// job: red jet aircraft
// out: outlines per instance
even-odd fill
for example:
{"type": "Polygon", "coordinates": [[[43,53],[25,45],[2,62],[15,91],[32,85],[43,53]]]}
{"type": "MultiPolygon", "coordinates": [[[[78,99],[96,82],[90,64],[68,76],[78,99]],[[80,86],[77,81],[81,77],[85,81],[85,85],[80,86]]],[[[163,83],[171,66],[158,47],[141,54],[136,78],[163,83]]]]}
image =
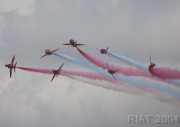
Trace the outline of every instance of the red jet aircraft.
{"type": "Polygon", "coordinates": [[[105,48],[100,49],[100,53],[103,54],[107,55],[106,54],[108,53],[109,47],[105,48]]]}
{"type": "Polygon", "coordinates": [[[15,60],[15,56],[13,56],[10,64],[6,64],[5,67],[7,67],[9,69],[10,75],[10,79],[12,76],[12,71],[14,70],[15,73],[17,62],[14,64],[15,60]]]}
{"type": "Polygon", "coordinates": [[[65,45],[69,45],[73,47],[82,46],[86,44],[84,44],[76,43],[78,42],[73,39],[71,39],[70,38],[69,43],[62,44],[65,45]]]}
{"type": "Polygon", "coordinates": [[[45,49],[45,54],[42,56],[40,57],[42,58],[46,56],[51,55],[59,50],[59,48],[55,49],[45,49]]]}
{"type": "Polygon", "coordinates": [[[53,76],[51,80],[51,83],[57,75],[61,74],[61,70],[64,65],[64,63],[56,70],[51,71],[53,72],[53,76]]]}
{"type": "Polygon", "coordinates": [[[149,71],[152,75],[152,72],[153,74],[152,69],[157,65],[151,61],[151,55],[150,58],[150,64],[148,68],[149,71]]]}
{"type": "Polygon", "coordinates": [[[116,72],[115,70],[110,70],[106,71],[111,75],[112,75],[112,77],[116,80],[115,76],[113,76],[117,73],[116,72]]]}

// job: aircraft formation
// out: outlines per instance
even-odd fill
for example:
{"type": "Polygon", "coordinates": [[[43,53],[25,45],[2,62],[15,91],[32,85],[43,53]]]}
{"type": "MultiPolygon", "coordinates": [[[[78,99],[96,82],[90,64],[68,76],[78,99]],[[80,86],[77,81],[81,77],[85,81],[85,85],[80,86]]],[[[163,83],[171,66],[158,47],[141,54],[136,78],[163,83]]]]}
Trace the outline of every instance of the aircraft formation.
{"type": "Polygon", "coordinates": [[[143,93],[143,95],[150,95],[158,97],[161,96],[165,98],[169,97],[174,100],[180,104],[180,70],[174,69],[168,67],[164,67],[158,66],[152,61],[150,56],[150,64],[146,65],[135,60],[131,58],[112,51],[109,47],[105,48],[98,49],[98,52],[102,55],[104,55],[112,59],[120,60],[129,66],[114,65],[113,63],[106,62],[97,58],[91,54],[83,50],[81,47],[87,44],[79,43],[73,39],[70,39],[68,43],[64,43],[63,46],[68,46],[73,48],[83,57],[83,61],[82,58],[73,57],[69,55],[64,54],[61,52],[59,52],[60,48],[52,49],[46,49],[40,59],[44,59],[47,56],[54,56],[61,60],[65,60],[65,61],[75,65],[78,65],[80,68],[83,67],[91,71],[82,71],[82,69],[77,70],[67,69],[64,68],[65,63],[62,63],[58,69],[52,69],[25,67],[17,66],[17,62],[15,60],[15,56],[12,57],[10,64],[4,65],[9,69],[10,77],[11,79],[13,73],[18,69],[30,72],[46,74],[52,75],[51,82],[56,77],[60,75],[65,76],[69,78],[73,78],[78,77],[93,80],[105,81],[118,87],[123,91],[130,92],[143,93]]]}

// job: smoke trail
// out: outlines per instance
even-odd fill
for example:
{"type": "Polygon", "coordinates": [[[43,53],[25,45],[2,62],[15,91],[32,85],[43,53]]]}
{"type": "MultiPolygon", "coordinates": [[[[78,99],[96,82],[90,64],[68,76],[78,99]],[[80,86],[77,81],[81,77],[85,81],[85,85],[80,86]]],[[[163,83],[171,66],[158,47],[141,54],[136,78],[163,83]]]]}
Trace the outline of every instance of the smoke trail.
{"type": "MultiPolygon", "coordinates": [[[[135,94],[140,95],[145,94],[145,92],[149,92],[149,90],[145,91],[143,91],[140,89],[134,88],[136,87],[131,88],[127,87],[128,86],[122,85],[123,84],[119,81],[115,80],[111,78],[105,77],[99,74],[91,72],[84,72],[78,71],[66,70],[62,69],[64,70],[61,70],[60,75],[66,76],[72,78],[74,78],[71,76],[78,76],[89,79],[94,80],[108,81],[109,82],[115,85],[111,86],[112,85],[105,85],[105,83],[104,83],[100,85],[99,85],[96,83],[94,84],[100,87],[107,88],[113,90],[124,92],[131,94],[135,94]]],[[[45,74],[53,74],[53,69],[43,69],[37,68],[39,69],[34,68],[22,67],[17,67],[17,68],[25,71],[34,72],[45,74]]]]}
{"type": "MultiPolygon", "coordinates": [[[[108,81],[115,84],[120,84],[120,81],[118,81],[114,79],[102,76],[102,75],[96,73],[90,72],[76,71],[70,70],[66,70],[62,69],[60,74],[64,76],[68,76],[70,75],[83,77],[95,80],[101,80],[108,81]]],[[[41,68],[37,69],[33,68],[21,67],[16,67],[19,69],[32,72],[36,72],[46,74],[53,74],[53,69],[49,70],[51,69],[39,69],[41,68]]],[[[127,80],[125,81],[128,81],[128,77],[127,80]]],[[[134,87],[133,85],[130,86],[134,87]]]]}
{"type": "Polygon", "coordinates": [[[83,61],[77,58],[74,58],[70,56],[66,55],[62,53],[53,53],[53,55],[58,57],[59,58],[64,60],[70,63],[78,65],[78,66],[86,68],[94,71],[103,75],[107,76],[108,77],[113,77],[111,75],[107,73],[102,69],[97,67],[90,63],[88,63],[85,61],[83,61]]]}
{"type": "Polygon", "coordinates": [[[129,77],[121,75],[116,77],[118,78],[118,79],[124,82],[129,82],[127,83],[132,84],[137,87],[144,88],[150,88],[151,91],[151,88],[154,92],[158,92],[158,91],[162,93],[168,94],[174,97],[175,97],[180,100],[180,93],[178,89],[174,89],[174,88],[168,85],[165,85],[160,83],[148,81],[149,82],[144,81],[144,79],[143,78],[135,77],[129,77]]]}
{"type": "Polygon", "coordinates": [[[62,53],[54,53],[53,55],[58,57],[59,58],[64,60],[70,63],[78,65],[82,67],[84,67],[90,69],[91,69],[97,72],[101,72],[102,70],[96,67],[92,66],[88,63],[86,63],[86,62],[81,60],[77,58],[74,58],[70,56],[66,55],[62,53]]]}
{"type": "Polygon", "coordinates": [[[89,54],[80,49],[81,48],[76,47],[76,48],[82,56],[83,56],[89,61],[99,67],[104,68],[102,69],[112,70],[118,73],[121,73],[125,75],[132,76],[149,76],[143,72],[143,71],[139,69],[133,68],[127,67],[129,68],[125,67],[118,67],[111,65],[105,63],[93,57],[89,54]]]}
{"type": "MultiPolygon", "coordinates": [[[[147,84],[134,77],[135,78],[129,78],[125,76],[122,76],[118,79],[125,81],[127,81],[132,84],[128,84],[122,85],[121,82],[110,78],[105,77],[99,74],[91,72],[82,72],[80,71],[64,70],[65,69],[61,70],[60,75],[66,76],[72,78],[72,76],[78,76],[90,79],[95,80],[107,81],[115,85],[111,86],[112,85],[104,85],[104,83],[100,85],[96,83],[93,83],[94,85],[105,88],[118,91],[125,92],[130,94],[134,94],[150,96],[154,97],[159,100],[163,100],[167,102],[170,100],[163,99],[164,96],[165,95],[160,93],[166,93],[165,98],[166,98],[167,95],[169,95],[176,98],[179,102],[180,97],[180,93],[176,91],[174,91],[168,87],[158,86],[160,84],[150,84],[152,83],[147,84]]],[[[22,67],[16,67],[19,69],[27,71],[40,73],[47,74],[53,74],[53,69],[41,69],[22,67]]]]}
{"type": "Polygon", "coordinates": [[[180,80],[165,80],[167,83],[172,84],[178,87],[180,86],[180,80]]]}
{"type": "MultiPolygon", "coordinates": [[[[155,68],[153,70],[153,75],[159,78],[159,80],[178,86],[180,85],[180,81],[174,80],[169,80],[172,79],[179,79],[180,73],[180,72],[176,71],[177,70],[173,70],[167,69],[159,68],[156,70],[154,70],[155,68]]],[[[142,64],[137,61],[136,61],[131,58],[124,55],[117,54],[111,51],[108,51],[108,56],[109,56],[116,59],[121,60],[123,62],[129,64],[127,65],[131,65],[139,69],[141,69],[146,73],[148,74],[149,73],[148,68],[146,65],[142,64]]]]}
{"type": "Polygon", "coordinates": [[[124,55],[117,54],[113,52],[108,51],[107,55],[108,53],[108,57],[109,56],[122,61],[123,62],[129,65],[131,65],[139,69],[141,69],[145,71],[147,71],[147,67],[145,65],[138,62],[132,59],[131,58],[124,55]]]}
{"type": "MultiPolygon", "coordinates": [[[[77,46],[77,50],[88,60],[98,66],[107,69],[105,68],[110,69],[111,69],[109,65],[105,64],[102,62],[94,58],[88,54],[84,52],[79,48],[77,46]]],[[[131,82],[132,80],[126,77],[122,77],[120,80],[125,82],[129,84],[133,84],[133,82],[131,82]]],[[[171,83],[175,83],[173,84],[177,85],[177,82],[173,81],[166,81],[163,79],[161,79],[161,81],[171,83]]],[[[134,73],[138,74],[136,72],[138,71],[134,70],[136,71],[131,70],[131,72],[129,67],[128,71],[132,73],[130,74],[136,74],[134,73]]],[[[165,86],[164,88],[162,86],[162,89],[160,89],[161,93],[164,89],[164,92],[166,92],[166,93],[169,91],[165,90],[165,86]]],[[[120,68],[121,72],[120,70],[121,73],[123,69],[123,72],[126,72],[127,70],[120,68]]],[[[144,68],[146,67],[142,65],[138,65],[140,66],[139,67],[144,68]]],[[[148,73],[144,72],[145,73],[148,75],[150,75],[148,73]]],[[[147,84],[146,86],[143,88],[147,88],[147,84]]],[[[151,78],[153,77],[149,76],[147,76],[151,78]]],[[[138,86],[139,81],[137,84],[138,86]]],[[[118,70],[117,68],[116,72],[118,70]]],[[[157,88],[159,89],[161,87],[157,88]]],[[[132,61],[131,62],[133,65],[132,61]]],[[[126,60],[128,60],[127,58],[126,60]]]]}
{"type": "Polygon", "coordinates": [[[163,79],[177,79],[175,80],[180,79],[180,71],[173,69],[162,67],[155,67],[151,69],[151,73],[156,76],[163,79]]]}
{"type": "Polygon", "coordinates": [[[87,85],[95,85],[95,86],[111,90],[116,91],[117,91],[130,94],[141,95],[147,95],[149,96],[150,93],[148,94],[147,91],[149,92],[151,91],[149,90],[145,90],[144,92],[142,89],[134,88],[136,87],[131,88],[133,87],[130,88],[123,84],[123,86],[121,82],[117,82],[112,84],[113,83],[109,83],[106,81],[102,81],[92,80],[94,81],[93,83],[91,79],[90,81],[86,81],[88,80],[81,78],[83,77],[72,76],[76,78],[74,79],[84,82],[89,84],[87,85]]]}
{"type": "MultiPolygon", "coordinates": [[[[108,81],[112,83],[116,83],[118,81],[111,79],[113,78],[109,78],[99,74],[98,73],[88,72],[79,71],[67,70],[62,69],[60,73],[61,75],[66,76],[70,75],[81,76],[87,78],[89,78],[95,80],[103,80],[108,81]]],[[[20,67],[15,67],[22,70],[24,70],[32,72],[36,72],[46,74],[53,74],[53,69],[43,69],[37,68],[39,69],[34,68],[20,67]]]]}
{"type": "MultiPolygon", "coordinates": [[[[135,83],[137,87],[146,88],[148,89],[149,88],[156,91],[157,90],[163,93],[170,94],[170,95],[175,97],[179,99],[180,99],[180,93],[172,90],[169,86],[167,86],[157,83],[150,83],[142,82],[141,80],[141,82],[134,78],[134,79],[129,77],[123,76],[119,76],[122,78],[119,78],[120,80],[129,83],[127,84],[131,84],[135,85],[135,83]]],[[[137,70],[135,69],[136,70],[129,68],[127,68],[123,69],[125,68],[111,67],[111,66],[104,63],[94,58],[90,55],[84,52],[84,51],[77,47],[77,50],[88,60],[96,65],[105,69],[112,69],[116,68],[116,70],[114,71],[116,71],[120,70],[121,74],[123,72],[125,72],[125,74],[129,74],[135,76],[139,75],[140,77],[140,75],[144,76],[148,76],[149,78],[149,74],[145,74],[143,70],[143,75],[142,72],[142,71],[137,70]]]]}
{"type": "MultiPolygon", "coordinates": [[[[160,78],[165,79],[180,79],[180,71],[173,69],[162,67],[156,68],[158,67],[154,67],[152,70],[152,74],[160,78]]],[[[140,63],[139,63],[128,57],[123,55],[119,55],[115,53],[111,52],[108,52],[108,55],[120,60],[124,62],[137,68],[142,69],[145,71],[149,70],[147,69],[148,67],[140,63]]]]}
{"type": "MultiPolygon", "coordinates": [[[[89,72],[80,71],[70,70],[65,70],[63,68],[59,74],[65,76],[73,75],[74,76],[78,76],[94,80],[100,80],[107,81],[114,84],[120,84],[121,82],[117,80],[110,78],[104,76],[97,73],[89,72]]],[[[36,72],[46,74],[53,74],[53,69],[43,69],[37,68],[39,69],[34,68],[20,67],[16,67],[19,69],[28,71],[32,72],[36,72]]],[[[129,85],[133,87],[135,86],[131,85],[129,85]]],[[[147,88],[146,90],[148,90],[147,88]]]]}
{"type": "Polygon", "coordinates": [[[64,60],[70,62],[76,61],[77,60],[72,57],[67,55],[66,55],[62,53],[53,53],[52,55],[59,57],[59,58],[64,60]]]}

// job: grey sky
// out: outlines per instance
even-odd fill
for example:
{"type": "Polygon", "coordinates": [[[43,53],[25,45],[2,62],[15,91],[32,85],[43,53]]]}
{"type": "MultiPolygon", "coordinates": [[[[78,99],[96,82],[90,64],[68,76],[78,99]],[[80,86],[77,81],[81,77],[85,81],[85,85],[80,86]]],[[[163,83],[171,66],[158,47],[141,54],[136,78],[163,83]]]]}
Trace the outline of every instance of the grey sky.
{"type": "MultiPolygon", "coordinates": [[[[77,39],[78,41],[88,43],[92,48],[109,46],[120,53],[127,54],[140,61],[147,64],[148,58],[151,55],[155,61],[162,65],[174,65],[176,68],[180,66],[179,54],[180,40],[180,0],[153,0],[149,1],[145,0],[57,0],[0,0],[0,63],[1,67],[0,78],[0,126],[3,127],[57,127],[61,126],[66,127],[89,127],[93,126],[98,127],[102,126],[106,127],[113,126],[111,127],[128,126],[128,114],[139,113],[150,113],[155,114],[162,113],[179,113],[179,107],[159,102],[149,97],[144,97],[126,94],[92,86],[87,84],[62,77],[57,78],[50,86],[49,76],[41,75],[36,75],[18,71],[13,79],[9,81],[8,72],[3,66],[8,61],[12,55],[16,54],[20,65],[38,66],[57,67],[60,62],[52,58],[42,61],[38,60],[44,48],[55,47],[59,47],[64,42],[71,38],[77,39]]],[[[71,53],[75,52],[61,47],[64,52],[71,53]]]]}

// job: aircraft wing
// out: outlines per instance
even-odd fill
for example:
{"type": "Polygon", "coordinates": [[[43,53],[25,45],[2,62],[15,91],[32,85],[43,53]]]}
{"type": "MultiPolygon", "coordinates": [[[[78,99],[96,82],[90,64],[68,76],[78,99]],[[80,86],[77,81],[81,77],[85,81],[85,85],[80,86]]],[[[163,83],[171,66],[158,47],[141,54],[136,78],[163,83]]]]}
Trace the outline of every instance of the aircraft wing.
{"type": "Polygon", "coordinates": [[[56,75],[54,72],[53,78],[52,76],[51,83],[53,81],[56,75]]]}
{"type": "Polygon", "coordinates": [[[80,46],[84,45],[86,44],[77,44],[75,45],[80,46]]]}
{"type": "Polygon", "coordinates": [[[13,65],[15,58],[15,57],[14,55],[11,61],[12,66],[13,65]]]}
{"type": "Polygon", "coordinates": [[[59,73],[64,65],[64,63],[59,67],[58,71],[59,73]]]}
{"type": "Polygon", "coordinates": [[[46,56],[48,55],[46,54],[45,54],[39,58],[41,58],[41,59],[45,57],[46,56]]]}
{"type": "Polygon", "coordinates": [[[10,70],[10,79],[12,76],[12,68],[10,68],[9,72],[10,70]]]}
{"type": "Polygon", "coordinates": [[[64,44],[62,45],[71,45],[73,44],[66,43],[64,44]]]}

